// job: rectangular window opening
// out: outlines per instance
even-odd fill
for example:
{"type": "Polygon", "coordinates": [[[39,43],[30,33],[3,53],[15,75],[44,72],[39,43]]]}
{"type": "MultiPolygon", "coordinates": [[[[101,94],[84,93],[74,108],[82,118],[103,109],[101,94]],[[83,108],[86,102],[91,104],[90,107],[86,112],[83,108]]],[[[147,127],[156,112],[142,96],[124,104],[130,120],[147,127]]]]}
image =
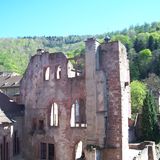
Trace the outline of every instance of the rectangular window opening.
{"type": "Polygon", "coordinates": [[[54,144],[48,144],[48,160],[54,160],[54,144]]]}
{"type": "Polygon", "coordinates": [[[47,147],[46,143],[41,143],[40,146],[40,160],[47,160],[47,147]]]}
{"type": "Polygon", "coordinates": [[[39,130],[44,130],[44,120],[39,120],[39,130]]]}

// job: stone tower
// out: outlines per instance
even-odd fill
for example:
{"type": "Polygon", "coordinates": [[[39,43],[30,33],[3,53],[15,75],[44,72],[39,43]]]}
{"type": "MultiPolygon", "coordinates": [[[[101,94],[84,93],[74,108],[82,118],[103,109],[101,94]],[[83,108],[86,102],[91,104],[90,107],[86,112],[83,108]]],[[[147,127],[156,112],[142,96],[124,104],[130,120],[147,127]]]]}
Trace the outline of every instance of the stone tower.
{"type": "Polygon", "coordinates": [[[129,85],[130,81],[129,74],[129,65],[127,57],[126,48],[119,42],[102,43],[100,46],[96,40],[91,38],[86,41],[86,77],[86,110],[87,120],[88,128],[87,126],[88,139],[97,145],[97,140],[99,140],[98,145],[100,146],[104,146],[103,157],[104,160],[128,160],[127,156],[128,144],[128,119],[130,107],[130,90],[129,85]]]}

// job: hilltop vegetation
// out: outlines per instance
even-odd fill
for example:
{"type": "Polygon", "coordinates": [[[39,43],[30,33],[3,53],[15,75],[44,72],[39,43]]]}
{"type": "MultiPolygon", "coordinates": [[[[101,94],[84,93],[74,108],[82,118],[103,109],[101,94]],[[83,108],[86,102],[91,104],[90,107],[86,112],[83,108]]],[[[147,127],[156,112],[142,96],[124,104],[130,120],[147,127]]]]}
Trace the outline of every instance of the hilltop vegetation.
{"type": "Polygon", "coordinates": [[[26,68],[28,63],[31,56],[35,54],[37,49],[42,48],[52,53],[58,51],[64,52],[68,57],[72,57],[79,54],[84,53],[84,45],[83,41],[89,37],[93,37],[97,38],[99,42],[103,42],[103,41],[106,36],[110,36],[112,41],[119,40],[126,46],[130,63],[131,86],[132,100],[132,113],[141,112],[144,100],[148,89],[152,91],[155,97],[158,97],[159,93],[160,85],[160,22],[156,22],[149,24],[145,23],[144,25],[131,26],[127,29],[120,31],[112,32],[99,35],[72,36],[64,37],[48,36],[50,37],[32,37],[10,38],[0,38],[0,71],[6,71],[15,72],[23,74],[26,68]]]}
{"type": "MultiPolygon", "coordinates": [[[[151,24],[146,23],[143,25],[132,26],[127,29],[120,31],[113,32],[100,35],[92,35],[97,38],[102,42],[105,36],[108,35],[111,37],[111,41],[120,40],[126,47],[128,52],[128,56],[130,60],[131,80],[141,80],[147,78],[149,73],[154,73],[160,77],[160,22],[155,22],[151,24]]],[[[38,48],[43,48],[51,52],[61,51],[69,56],[73,56],[80,53],[84,51],[84,45],[83,41],[87,38],[92,36],[87,35],[85,36],[78,36],[58,37],[54,36],[46,37],[30,37],[14,38],[16,39],[10,38],[0,39],[0,71],[12,71],[17,72],[23,74],[27,66],[29,60],[32,55],[35,54],[38,48]]]]}
{"type": "Polygon", "coordinates": [[[22,74],[23,74],[26,68],[30,58],[32,55],[36,54],[36,50],[40,48],[46,49],[47,51],[52,52],[61,51],[65,53],[66,53],[69,51],[73,52],[75,50],[82,48],[84,48],[82,40],[74,40],[74,38],[72,38],[76,36],[71,36],[71,38],[68,37],[68,42],[67,40],[57,37],[29,37],[17,38],[13,39],[13,38],[0,39],[0,71],[7,71],[16,72],[22,74]],[[69,42],[70,39],[71,42],[69,42]]]}

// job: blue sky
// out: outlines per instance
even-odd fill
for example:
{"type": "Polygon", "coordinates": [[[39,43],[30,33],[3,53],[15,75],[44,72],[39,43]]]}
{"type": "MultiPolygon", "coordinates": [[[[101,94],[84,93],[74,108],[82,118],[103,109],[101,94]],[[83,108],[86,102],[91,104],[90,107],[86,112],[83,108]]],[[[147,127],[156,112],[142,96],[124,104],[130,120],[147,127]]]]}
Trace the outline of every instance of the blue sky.
{"type": "Polygon", "coordinates": [[[74,35],[97,34],[104,33],[112,31],[119,30],[129,27],[131,25],[143,24],[145,22],[149,23],[156,21],[160,21],[160,13],[159,8],[160,4],[160,0],[1,0],[0,3],[0,37],[10,37],[33,36],[61,36],[74,35]]]}

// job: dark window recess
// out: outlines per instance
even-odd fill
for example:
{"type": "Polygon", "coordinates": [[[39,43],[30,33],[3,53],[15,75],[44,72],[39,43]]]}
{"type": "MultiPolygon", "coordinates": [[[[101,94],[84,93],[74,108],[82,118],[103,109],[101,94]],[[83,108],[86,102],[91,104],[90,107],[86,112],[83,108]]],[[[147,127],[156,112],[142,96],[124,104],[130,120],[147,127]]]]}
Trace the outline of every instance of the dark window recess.
{"type": "Polygon", "coordinates": [[[6,137],[4,135],[3,140],[3,154],[2,152],[3,156],[3,160],[6,160],[6,137]]]}
{"type": "Polygon", "coordinates": [[[35,118],[33,118],[32,121],[32,131],[35,131],[37,127],[37,123],[35,118]]]}
{"type": "Polygon", "coordinates": [[[54,160],[54,144],[48,144],[48,160],[54,160]]]}
{"type": "Polygon", "coordinates": [[[47,147],[46,143],[41,143],[40,146],[40,160],[46,160],[47,158],[47,147]]]}
{"type": "Polygon", "coordinates": [[[44,121],[43,120],[39,120],[39,128],[37,129],[41,130],[44,130],[44,121]]]}
{"type": "Polygon", "coordinates": [[[126,88],[129,84],[129,82],[125,82],[125,86],[126,88]]]}
{"type": "Polygon", "coordinates": [[[40,160],[54,160],[54,144],[40,143],[40,160]]]}
{"type": "Polygon", "coordinates": [[[18,132],[16,131],[14,131],[13,140],[13,155],[16,155],[20,153],[19,141],[18,132]]]}
{"type": "Polygon", "coordinates": [[[0,146],[0,160],[3,160],[3,147],[1,143],[0,146]]]}
{"type": "Polygon", "coordinates": [[[80,107],[79,108],[80,121],[78,122],[85,124],[86,123],[86,119],[85,106],[85,101],[82,99],[80,99],[79,102],[80,107]]]}
{"type": "Polygon", "coordinates": [[[9,160],[9,144],[6,140],[6,139],[5,135],[3,138],[3,142],[4,143],[0,144],[0,160],[9,160]]]}
{"type": "Polygon", "coordinates": [[[9,146],[7,141],[6,146],[6,160],[9,160],[9,146]]]}

